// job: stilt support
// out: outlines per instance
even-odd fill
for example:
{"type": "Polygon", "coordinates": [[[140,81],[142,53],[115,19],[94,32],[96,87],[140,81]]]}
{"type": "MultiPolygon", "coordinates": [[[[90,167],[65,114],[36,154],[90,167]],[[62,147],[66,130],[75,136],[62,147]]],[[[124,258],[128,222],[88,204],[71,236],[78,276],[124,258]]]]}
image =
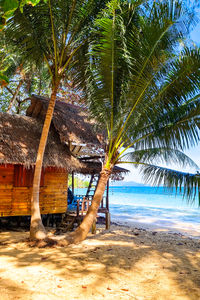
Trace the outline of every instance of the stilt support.
{"type": "Polygon", "coordinates": [[[108,212],[106,212],[106,228],[107,230],[110,229],[110,213],[108,212]]]}

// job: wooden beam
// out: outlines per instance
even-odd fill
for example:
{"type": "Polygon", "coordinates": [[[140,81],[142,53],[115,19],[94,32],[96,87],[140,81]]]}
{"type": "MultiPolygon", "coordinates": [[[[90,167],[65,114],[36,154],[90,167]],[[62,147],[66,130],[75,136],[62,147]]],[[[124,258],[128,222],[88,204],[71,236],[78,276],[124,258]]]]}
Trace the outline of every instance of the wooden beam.
{"type": "Polygon", "coordinates": [[[83,157],[79,159],[81,160],[91,160],[95,159],[104,158],[104,156],[89,156],[87,157],[83,157]]]}
{"type": "Polygon", "coordinates": [[[68,145],[71,152],[72,152],[72,142],[70,141],[69,140],[68,145]]]}
{"type": "Polygon", "coordinates": [[[82,146],[74,146],[74,148],[72,152],[73,152],[73,154],[77,155],[80,151],[82,148],[82,146]]]}
{"type": "Polygon", "coordinates": [[[72,192],[74,196],[74,171],[72,171],[72,192]]]}
{"type": "Polygon", "coordinates": [[[72,145],[71,151],[74,155],[75,153],[76,145],[74,145],[73,147],[72,145]]]}

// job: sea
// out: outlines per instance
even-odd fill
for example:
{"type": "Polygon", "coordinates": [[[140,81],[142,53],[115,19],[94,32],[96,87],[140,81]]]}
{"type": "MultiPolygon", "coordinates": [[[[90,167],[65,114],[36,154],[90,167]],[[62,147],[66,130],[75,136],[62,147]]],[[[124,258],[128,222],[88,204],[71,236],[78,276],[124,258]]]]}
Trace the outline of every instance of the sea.
{"type": "MultiPolygon", "coordinates": [[[[192,202],[187,199],[184,199],[182,193],[176,193],[175,189],[167,190],[162,187],[138,186],[110,186],[109,201],[111,217],[112,221],[123,225],[153,229],[154,230],[163,230],[182,233],[199,238],[200,236],[200,209],[197,198],[192,202]]],[[[82,189],[79,191],[74,191],[84,195],[87,189],[82,189]]]]}

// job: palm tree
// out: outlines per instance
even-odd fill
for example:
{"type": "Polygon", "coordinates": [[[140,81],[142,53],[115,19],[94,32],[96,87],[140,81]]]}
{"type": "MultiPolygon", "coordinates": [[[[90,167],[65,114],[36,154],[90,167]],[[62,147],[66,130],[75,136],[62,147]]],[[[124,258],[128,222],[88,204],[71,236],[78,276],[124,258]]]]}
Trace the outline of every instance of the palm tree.
{"type": "MultiPolygon", "coordinates": [[[[37,5],[40,1],[41,0],[22,0],[24,1],[16,0],[11,0],[9,1],[5,0],[1,0],[0,5],[0,31],[4,28],[6,24],[6,20],[13,16],[14,13],[17,8],[20,8],[21,11],[23,11],[23,8],[27,3],[32,5],[33,6],[37,5]]],[[[45,1],[47,0],[43,0],[45,1]]]]}
{"type": "Polygon", "coordinates": [[[200,97],[199,93],[200,75],[200,49],[180,45],[187,36],[194,16],[182,5],[181,1],[170,0],[146,2],[111,0],[96,21],[94,33],[96,39],[89,47],[88,60],[84,62],[87,67],[79,71],[80,76],[76,75],[76,79],[84,91],[91,114],[105,133],[105,158],[96,192],[89,210],[82,223],[70,237],[69,242],[79,242],[86,238],[95,218],[108,180],[114,166],[123,163],[132,163],[135,167],[139,167],[144,174],[146,179],[154,180],[156,184],[162,183],[168,187],[183,187],[185,195],[189,200],[193,199],[200,186],[200,178],[198,174],[190,174],[161,167],[152,163],[161,161],[168,162],[181,162],[183,167],[187,164],[198,168],[193,161],[181,151],[200,141],[200,97]]]}
{"type": "Polygon", "coordinates": [[[40,180],[44,153],[50,125],[52,118],[59,86],[65,76],[65,80],[73,66],[77,53],[87,44],[89,39],[91,26],[96,15],[104,5],[104,1],[96,0],[49,0],[44,2],[42,1],[34,7],[30,5],[24,5],[22,14],[19,8],[15,10],[14,14],[7,22],[5,29],[5,34],[7,39],[7,43],[11,43],[15,52],[16,50],[26,63],[34,64],[39,66],[45,62],[51,77],[51,87],[52,85],[51,95],[40,141],[35,167],[32,196],[31,199],[31,218],[30,239],[42,239],[46,238],[46,232],[41,220],[39,205],[39,196],[40,180]]]}

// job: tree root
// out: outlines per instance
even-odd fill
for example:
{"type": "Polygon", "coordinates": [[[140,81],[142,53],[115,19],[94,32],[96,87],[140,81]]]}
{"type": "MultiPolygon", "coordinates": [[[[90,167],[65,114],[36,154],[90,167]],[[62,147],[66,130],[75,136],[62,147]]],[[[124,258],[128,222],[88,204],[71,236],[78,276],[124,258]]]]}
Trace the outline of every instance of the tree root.
{"type": "Polygon", "coordinates": [[[26,241],[28,242],[29,247],[34,248],[32,247],[41,248],[50,248],[61,247],[65,247],[71,244],[72,243],[70,238],[67,236],[60,239],[55,238],[57,237],[52,237],[50,238],[48,237],[42,240],[30,240],[26,241]]]}

